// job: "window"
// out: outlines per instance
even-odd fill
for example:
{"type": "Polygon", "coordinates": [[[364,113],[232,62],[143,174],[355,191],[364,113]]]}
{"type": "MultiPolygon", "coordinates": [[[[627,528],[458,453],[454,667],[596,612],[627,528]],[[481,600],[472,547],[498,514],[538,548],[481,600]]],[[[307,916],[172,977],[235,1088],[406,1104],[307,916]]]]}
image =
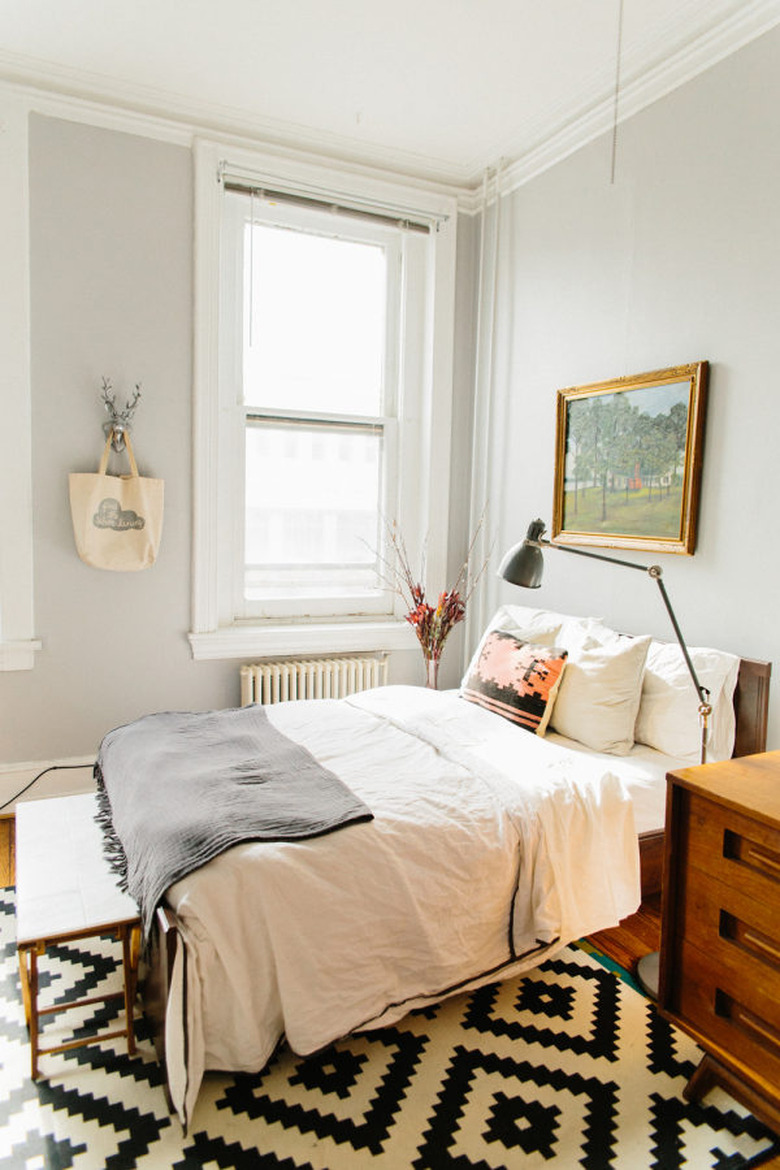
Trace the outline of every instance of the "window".
{"type": "Polygon", "coordinates": [[[393,602],[381,580],[382,517],[393,513],[397,475],[398,331],[403,230],[272,200],[260,200],[247,190],[225,193],[223,213],[223,254],[237,261],[222,267],[225,332],[241,350],[224,354],[226,410],[237,409],[243,434],[244,520],[234,604],[237,618],[391,613],[393,602]]]}
{"type": "Polygon", "coordinates": [[[449,199],[416,191],[389,203],[386,183],[378,200],[375,183],[341,174],[333,190],[334,171],[296,165],[285,177],[284,190],[242,163],[219,164],[215,149],[204,144],[196,153],[195,528],[192,649],[196,658],[388,648],[413,644],[383,570],[384,519],[398,519],[412,550],[425,543],[428,566],[443,571],[446,555],[454,261],[454,207],[449,199]],[[410,231],[409,195],[423,205],[410,231]]]}

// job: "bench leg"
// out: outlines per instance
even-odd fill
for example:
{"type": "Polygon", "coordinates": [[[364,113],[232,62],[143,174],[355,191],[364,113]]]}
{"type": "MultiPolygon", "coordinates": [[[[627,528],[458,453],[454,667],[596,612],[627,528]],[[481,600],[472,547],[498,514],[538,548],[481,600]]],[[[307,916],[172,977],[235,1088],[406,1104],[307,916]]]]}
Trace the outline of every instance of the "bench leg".
{"type": "Polygon", "coordinates": [[[30,947],[19,947],[18,952],[24,1009],[26,1021],[30,1036],[31,1054],[31,1076],[34,1081],[38,1076],[39,1020],[38,1003],[38,954],[43,952],[37,945],[30,947]]]}
{"type": "Polygon", "coordinates": [[[38,1004],[39,979],[38,972],[38,957],[45,954],[48,945],[71,938],[91,937],[88,933],[71,936],[57,936],[25,943],[17,947],[24,1007],[31,1045],[31,1073],[33,1081],[39,1077],[39,1060],[41,1055],[68,1051],[73,1048],[122,1036],[126,1037],[128,1054],[133,1055],[137,1052],[134,1029],[134,1009],[141,938],[140,924],[136,921],[118,924],[107,929],[97,928],[94,934],[111,933],[122,944],[123,990],[40,1008],[38,1004]],[[41,1016],[53,1015],[72,1009],[117,1000],[123,1001],[124,1013],[124,1028],[116,1030],[105,1031],[87,1039],[77,1040],[41,1048],[41,1016]]]}
{"type": "Polygon", "coordinates": [[[29,1030],[30,1020],[30,993],[26,951],[21,947],[17,947],[22,995],[26,1024],[29,1030]]]}
{"type": "Polygon", "coordinates": [[[140,946],[140,928],[136,926],[120,927],[123,955],[124,1001],[128,1054],[133,1055],[136,1051],[134,1028],[134,1003],[136,995],[138,961],[140,946]]]}

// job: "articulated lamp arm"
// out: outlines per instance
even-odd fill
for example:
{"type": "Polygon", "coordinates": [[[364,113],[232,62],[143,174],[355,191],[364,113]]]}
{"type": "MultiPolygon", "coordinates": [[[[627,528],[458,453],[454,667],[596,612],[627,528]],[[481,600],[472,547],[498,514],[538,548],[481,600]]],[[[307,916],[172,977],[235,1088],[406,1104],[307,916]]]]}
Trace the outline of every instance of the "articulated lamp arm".
{"type": "Polygon", "coordinates": [[[705,764],[711,712],[710,693],[699,681],[662,578],[662,568],[657,565],[646,566],[607,555],[565,545],[555,544],[544,538],[545,524],[538,519],[530,523],[525,541],[511,549],[504,557],[499,569],[499,575],[514,584],[530,588],[537,588],[541,583],[543,568],[542,550],[551,549],[598,560],[647,573],[657,584],[692,681],[699,699],[698,709],[701,729],[701,762],[705,764]]]}

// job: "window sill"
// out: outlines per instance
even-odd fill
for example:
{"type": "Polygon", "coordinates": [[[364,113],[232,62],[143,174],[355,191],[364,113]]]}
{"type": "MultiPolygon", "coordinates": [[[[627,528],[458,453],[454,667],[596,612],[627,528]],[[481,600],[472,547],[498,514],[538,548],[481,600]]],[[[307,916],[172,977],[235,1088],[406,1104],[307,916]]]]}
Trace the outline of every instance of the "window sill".
{"type": "Polygon", "coordinates": [[[413,649],[417,643],[412,627],[405,621],[383,621],[253,626],[232,626],[204,633],[192,633],[188,635],[193,658],[198,660],[305,655],[310,656],[335,653],[355,653],[413,649]]]}
{"type": "Polygon", "coordinates": [[[37,640],[27,640],[23,641],[0,641],[0,671],[12,671],[33,669],[35,662],[35,652],[42,648],[42,643],[37,640]]]}

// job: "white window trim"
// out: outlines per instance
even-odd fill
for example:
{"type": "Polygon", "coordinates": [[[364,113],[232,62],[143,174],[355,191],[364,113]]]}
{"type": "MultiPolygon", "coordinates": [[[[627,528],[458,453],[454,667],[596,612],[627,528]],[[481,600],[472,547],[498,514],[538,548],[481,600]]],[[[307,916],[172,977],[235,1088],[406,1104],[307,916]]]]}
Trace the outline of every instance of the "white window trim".
{"type": "Polygon", "coordinates": [[[220,464],[219,346],[220,176],[227,171],[256,185],[316,194],[356,206],[404,212],[411,218],[425,217],[438,227],[431,233],[432,269],[426,304],[425,391],[421,417],[415,420],[420,450],[420,479],[402,486],[401,514],[417,519],[418,534],[408,542],[413,550],[426,540],[426,574],[434,589],[446,586],[455,291],[457,200],[425,186],[411,186],[357,172],[302,160],[261,154],[199,139],[193,149],[195,171],[193,481],[193,573],[191,651],[196,659],[409,648],[415,645],[414,631],[400,616],[395,621],[355,620],[291,623],[226,621],[220,613],[220,566],[231,553],[219,531],[218,478],[227,471],[220,464]]]}
{"type": "Polygon", "coordinates": [[[4,420],[0,429],[0,530],[4,535],[0,547],[0,671],[32,669],[40,642],[34,638],[34,617],[30,335],[28,128],[29,103],[8,91],[0,91],[0,270],[4,274],[0,287],[0,397],[4,420]]]}

